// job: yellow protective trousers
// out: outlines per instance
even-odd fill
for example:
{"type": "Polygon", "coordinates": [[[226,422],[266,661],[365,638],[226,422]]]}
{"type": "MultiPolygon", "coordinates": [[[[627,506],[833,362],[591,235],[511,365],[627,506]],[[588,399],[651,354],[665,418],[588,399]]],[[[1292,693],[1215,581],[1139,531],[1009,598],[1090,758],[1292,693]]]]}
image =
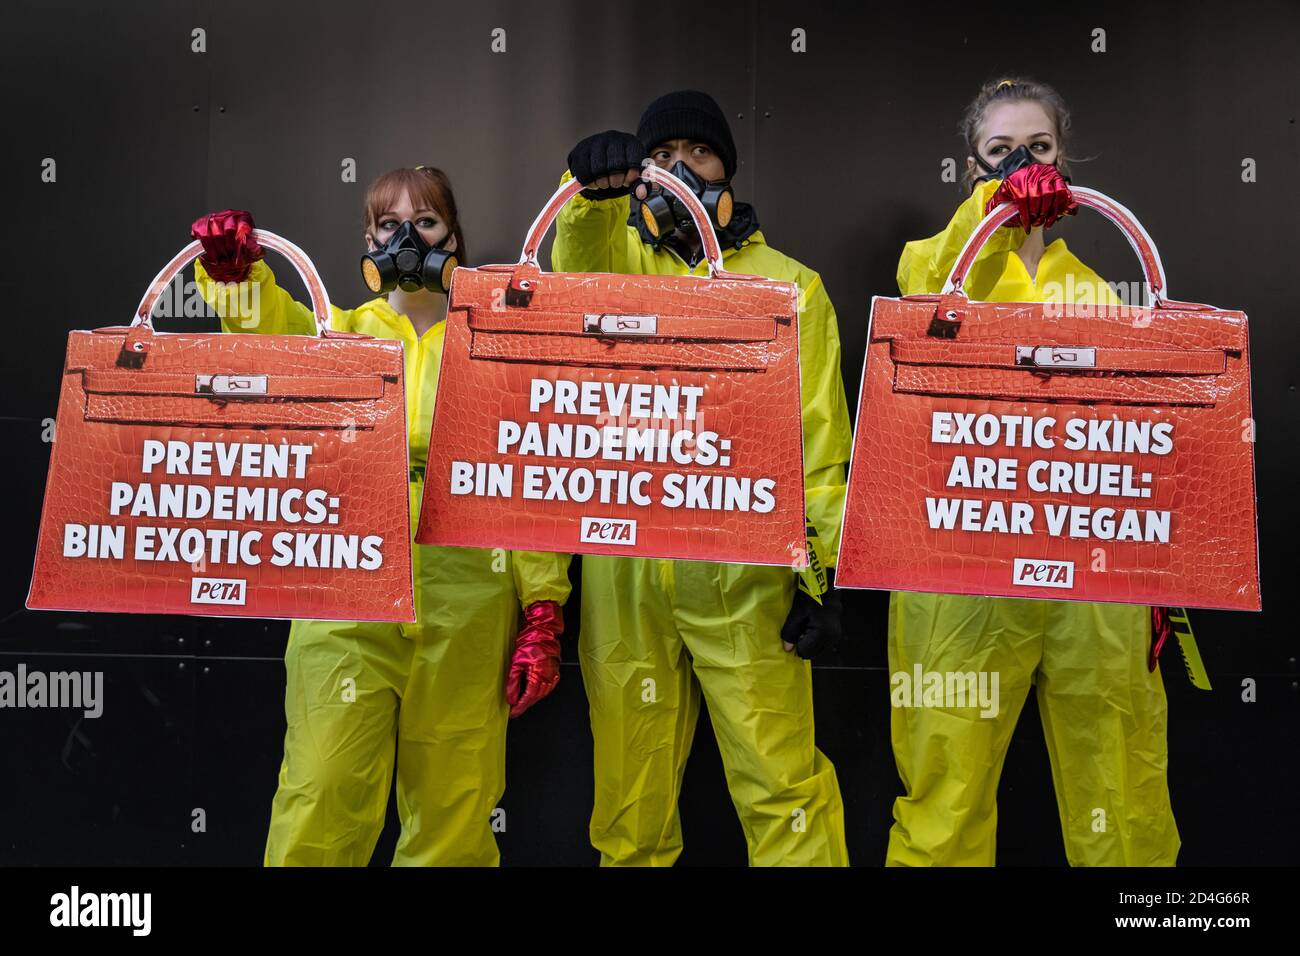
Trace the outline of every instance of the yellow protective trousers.
{"type": "MultiPolygon", "coordinates": [[[[490,820],[504,791],[508,709],[502,689],[517,626],[518,602],[510,552],[412,545],[418,624],[293,621],[286,651],[285,750],[265,853],[265,865],[367,865],[382,830],[396,763],[400,835],[393,865],[496,865],[500,862],[490,820]]],[[[419,508],[421,485],[411,484],[412,510],[419,508]]]]}
{"type": "Polygon", "coordinates": [[[1052,770],[1067,860],[1072,865],[1173,866],[1180,846],[1167,784],[1167,704],[1161,673],[1148,671],[1150,608],[1141,606],[894,592],[890,601],[888,651],[890,674],[981,672],[998,675],[997,714],[983,717],[979,704],[902,706],[895,699],[891,719],[892,748],[906,793],[895,802],[887,859],[889,865],[993,865],[995,861],[998,783],[1012,734],[1031,685],[1035,685],[1052,770]]]}
{"type": "MultiPolygon", "coordinates": [[[[266,864],[367,864],[381,832],[396,760],[398,807],[402,828],[394,864],[493,865],[500,861],[491,830],[491,815],[503,792],[507,718],[504,683],[521,607],[547,599],[563,604],[569,595],[567,555],[411,546],[416,621],[413,625],[293,621],[286,653],[286,746],[265,854],[266,864]]],[[[382,297],[349,311],[331,306],[331,328],[403,342],[409,453],[413,477],[409,498],[412,532],[416,528],[446,322],[439,322],[422,335],[382,297]]],[[[206,301],[221,314],[225,332],[316,335],[313,313],[279,286],[266,262],[257,261],[245,281],[257,287],[258,312],[247,317],[228,313],[228,306],[245,298],[225,295],[199,262],[194,276],[206,301]]]]}
{"type": "Polygon", "coordinates": [[[683,848],[677,800],[703,696],[714,728],[730,793],[740,819],[751,865],[847,865],[843,806],[834,767],[815,745],[810,663],[784,651],[779,632],[793,600],[794,575],[786,568],[695,562],[585,556],[583,560],[580,656],[594,739],[595,798],[589,833],[604,865],[672,865],[683,848]]]}

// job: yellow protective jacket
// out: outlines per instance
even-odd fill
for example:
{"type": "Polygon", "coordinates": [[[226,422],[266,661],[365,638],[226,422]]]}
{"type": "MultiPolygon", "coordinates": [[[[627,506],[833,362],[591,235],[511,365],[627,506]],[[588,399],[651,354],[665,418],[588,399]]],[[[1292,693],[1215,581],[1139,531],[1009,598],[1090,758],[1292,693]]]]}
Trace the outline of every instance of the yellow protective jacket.
{"type": "MultiPolygon", "coordinates": [[[[410,467],[422,471],[427,461],[428,444],[445,334],[445,322],[439,322],[419,338],[409,320],[393,309],[382,296],[349,311],[331,305],[331,329],[403,342],[410,467]]],[[[218,284],[196,261],[195,278],[204,299],[221,315],[223,331],[274,334],[317,334],[313,312],[277,284],[272,271],[263,260],[254,263],[246,281],[257,284],[257,313],[255,319],[226,314],[225,304],[249,300],[245,296],[222,295],[218,284]]],[[[511,555],[517,592],[522,608],[542,599],[565,603],[570,590],[565,556],[516,551],[511,555]]],[[[421,584],[421,546],[417,546],[413,558],[417,592],[421,584]]],[[[419,501],[412,501],[412,509],[418,509],[419,501]]]]}
{"type": "MultiPolygon", "coordinates": [[[[1118,299],[1105,281],[1070,252],[1063,239],[1057,239],[1046,246],[1034,276],[1030,277],[1024,264],[1016,253],[1027,236],[1021,228],[1002,227],[995,231],[978,255],[963,285],[966,295],[973,301],[1020,301],[1025,302],[1062,301],[1083,302],[1090,294],[1095,304],[1118,304],[1118,299]]],[[[972,194],[957,210],[947,227],[936,236],[906,243],[898,265],[897,278],[900,294],[907,295],[940,292],[957,258],[969,237],[983,218],[986,203],[1001,183],[992,179],[978,185],[972,194]]]]}
{"type": "MultiPolygon", "coordinates": [[[[730,271],[797,283],[800,290],[799,330],[806,513],[819,534],[822,558],[828,567],[835,567],[845,492],[845,467],[851,451],[851,431],[840,365],[841,352],[836,314],[817,273],[769,246],[759,230],[740,249],[724,248],[723,259],[730,271]]],[[[658,250],[643,242],[636,228],[628,224],[630,201],[628,197],[596,201],[577,195],[560,211],[551,259],[554,271],[660,275],[707,275],[708,261],[701,261],[693,270],[675,253],[663,246],[658,250]]],[[[560,182],[568,182],[573,177],[566,171],[560,182]]]]}

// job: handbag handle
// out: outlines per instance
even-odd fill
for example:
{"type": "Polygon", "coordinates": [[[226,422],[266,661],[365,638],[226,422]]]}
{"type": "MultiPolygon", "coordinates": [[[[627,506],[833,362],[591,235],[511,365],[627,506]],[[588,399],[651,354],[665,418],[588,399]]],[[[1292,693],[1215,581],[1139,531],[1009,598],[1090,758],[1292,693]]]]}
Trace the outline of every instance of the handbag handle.
{"type": "MultiPolygon", "coordinates": [[[[289,240],[265,230],[255,229],[252,235],[261,245],[280,253],[293,265],[307,288],[319,335],[323,337],[327,334],[330,314],[330,304],[322,279],[306,253],[289,240]]],[[[162,292],[177,274],[203,252],[202,244],[196,240],[183,247],[158,274],[148,288],[137,309],[131,326],[143,325],[153,329],[151,312],[162,292]]]]}
{"type": "MultiPolygon", "coordinates": [[[[1163,267],[1154,243],[1132,212],[1106,195],[1095,190],[1081,187],[1070,190],[1079,205],[1096,210],[1113,223],[1123,232],[1141,262],[1145,281],[1151,293],[1153,307],[1158,307],[1169,300],[1163,267]]],[[[944,286],[941,294],[965,294],[962,285],[977,255],[994,232],[1017,214],[1017,208],[1011,203],[1002,203],[991,211],[974,230],[959,255],[944,286]]]]}
{"type": "MultiPolygon", "coordinates": [[[[687,185],[669,172],[655,165],[651,159],[643,162],[640,178],[651,183],[657,183],[677,197],[689,210],[702,242],[703,251],[709,263],[709,273],[712,278],[749,278],[738,274],[727,273],[723,266],[722,251],[707,214],[699,200],[687,185]]],[[[539,269],[537,255],[542,241],[563,206],[585,187],[576,180],[571,180],[559,187],[535,219],[526,237],[518,265],[528,265],[539,269]]]]}

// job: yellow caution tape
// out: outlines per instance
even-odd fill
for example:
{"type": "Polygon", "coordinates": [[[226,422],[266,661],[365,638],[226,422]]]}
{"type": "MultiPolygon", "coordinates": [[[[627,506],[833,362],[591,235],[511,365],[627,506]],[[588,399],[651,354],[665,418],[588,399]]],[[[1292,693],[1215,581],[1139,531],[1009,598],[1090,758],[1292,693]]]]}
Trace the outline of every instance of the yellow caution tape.
{"type": "Polygon", "coordinates": [[[819,605],[823,602],[821,596],[828,590],[829,583],[826,567],[822,556],[820,542],[817,530],[814,524],[806,518],[806,530],[808,567],[799,572],[797,579],[798,588],[813,598],[819,605]]]}
{"type": "Polygon", "coordinates": [[[1169,608],[1169,618],[1179,645],[1190,682],[1199,689],[1212,690],[1207,672],[1194,637],[1187,610],[1183,608],[1169,608]]]}

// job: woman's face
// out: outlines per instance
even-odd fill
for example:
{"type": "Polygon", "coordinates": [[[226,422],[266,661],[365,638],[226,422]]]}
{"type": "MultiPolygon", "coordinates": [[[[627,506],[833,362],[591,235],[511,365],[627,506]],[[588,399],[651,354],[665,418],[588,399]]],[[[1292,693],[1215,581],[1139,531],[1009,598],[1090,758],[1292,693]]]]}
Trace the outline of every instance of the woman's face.
{"type": "MultiPolygon", "coordinates": [[[[384,246],[405,220],[411,220],[424,241],[434,247],[449,234],[449,226],[435,210],[427,206],[415,207],[409,192],[404,191],[393,208],[382,211],[378,217],[373,233],[367,233],[366,237],[371,250],[384,246]]],[[[456,242],[454,236],[446,247],[448,251],[455,251],[456,242]]]]}
{"type": "Polygon", "coordinates": [[[725,178],[725,169],[721,158],[705,143],[683,139],[674,139],[655,145],[650,154],[650,158],[661,168],[668,170],[678,161],[682,161],[698,176],[706,182],[713,182],[725,178]]]}
{"type": "MultiPolygon", "coordinates": [[[[1055,131],[1055,125],[1042,105],[1034,101],[1014,101],[999,104],[987,110],[983,122],[978,131],[975,145],[980,156],[989,167],[996,168],[1006,155],[1022,145],[1026,146],[1036,162],[1054,164],[1059,153],[1059,145],[1055,131]]],[[[974,168],[976,164],[974,157],[967,157],[968,168],[974,168]]]]}

